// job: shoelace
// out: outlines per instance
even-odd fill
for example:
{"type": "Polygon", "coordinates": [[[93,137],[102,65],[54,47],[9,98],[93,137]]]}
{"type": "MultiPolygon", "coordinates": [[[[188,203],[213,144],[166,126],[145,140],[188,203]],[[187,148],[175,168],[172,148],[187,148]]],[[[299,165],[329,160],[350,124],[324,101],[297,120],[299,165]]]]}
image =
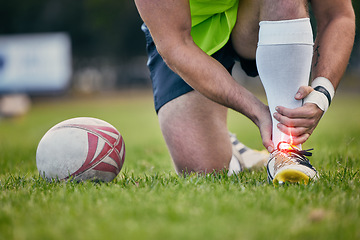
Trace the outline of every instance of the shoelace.
{"type": "Polygon", "coordinates": [[[279,142],[277,146],[277,149],[282,152],[291,152],[299,154],[305,156],[312,156],[312,153],[310,151],[314,150],[313,148],[304,150],[301,150],[288,143],[284,141],[280,142],[279,142]],[[291,148],[289,149],[280,149],[280,145],[282,144],[286,144],[291,148]]]}
{"type": "Polygon", "coordinates": [[[278,151],[286,153],[291,153],[290,156],[293,154],[297,157],[294,160],[301,164],[305,165],[311,168],[313,168],[313,167],[310,163],[308,158],[305,156],[312,156],[312,154],[310,151],[314,150],[313,148],[304,150],[301,150],[284,141],[280,142],[279,142],[277,146],[278,151]],[[286,144],[290,147],[286,149],[280,149],[280,145],[282,144],[286,144]]]}

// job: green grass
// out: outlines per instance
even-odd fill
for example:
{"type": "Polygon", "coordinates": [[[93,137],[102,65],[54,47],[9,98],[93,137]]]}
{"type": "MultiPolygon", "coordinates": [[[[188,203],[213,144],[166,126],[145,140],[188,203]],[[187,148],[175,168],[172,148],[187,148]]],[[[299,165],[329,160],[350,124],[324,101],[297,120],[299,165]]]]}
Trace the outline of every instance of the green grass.
{"type": "MultiPolygon", "coordinates": [[[[150,94],[120,94],[116,97],[112,96],[55,101],[35,101],[29,114],[20,118],[0,120],[0,239],[188,239],[360,239],[360,107],[360,96],[338,95],[319,126],[304,147],[315,147],[312,162],[320,172],[321,179],[308,185],[290,185],[275,187],[266,183],[266,172],[244,172],[228,178],[225,174],[212,174],[205,176],[178,177],[175,173],[157,122],[150,94]],[[114,125],[123,135],[126,145],[126,158],[124,167],[117,178],[111,183],[48,183],[38,176],[35,159],[36,147],[41,138],[50,127],[63,120],[80,116],[88,116],[100,118],[114,125]]],[[[262,148],[258,131],[248,119],[231,111],[229,115],[229,127],[246,145],[258,149],[262,148]]]]}

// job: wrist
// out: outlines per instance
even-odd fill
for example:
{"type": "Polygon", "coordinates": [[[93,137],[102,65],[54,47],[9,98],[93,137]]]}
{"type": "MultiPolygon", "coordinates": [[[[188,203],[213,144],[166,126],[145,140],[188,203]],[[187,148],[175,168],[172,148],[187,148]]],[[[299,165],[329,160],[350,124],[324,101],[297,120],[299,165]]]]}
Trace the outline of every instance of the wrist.
{"type": "Polygon", "coordinates": [[[254,111],[253,119],[251,119],[255,124],[256,125],[260,128],[262,122],[270,117],[271,119],[271,115],[269,107],[260,101],[258,104],[254,105],[255,106],[254,111]]]}
{"type": "Polygon", "coordinates": [[[326,112],[330,105],[335,93],[335,90],[332,84],[327,78],[323,77],[318,77],[311,82],[311,86],[314,90],[308,96],[304,98],[304,104],[307,103],[313,103],[317,105],[322,111],[326,112]]]}

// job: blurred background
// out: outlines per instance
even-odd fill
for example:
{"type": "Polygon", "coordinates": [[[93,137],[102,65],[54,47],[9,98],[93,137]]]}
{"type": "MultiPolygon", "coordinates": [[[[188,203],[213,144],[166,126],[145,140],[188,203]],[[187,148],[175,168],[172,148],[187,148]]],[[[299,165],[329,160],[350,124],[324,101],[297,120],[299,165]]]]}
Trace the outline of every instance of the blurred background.
{"type": "MultiPolygon", "coordinates": [[[[0,1],[0,113],[11,115],[16,106],[24,105],[23,109],[18,109],[17,112],[26,111],[30,104],[28,97],[49,96],[88,95],[97,94],[101,92],[135,89],[151,89],[151,84],[146,64],[145,42],[143,34],[140,29],[142,22],[137,12],[134,2],[126,0],[42,0],[15,0],[11,1],[0,1]],[[9,102],[15,103],[9,107],[9,102]]],[[[359,38],[358,36],[346,74],[340,88],[343,91],[360,92],[360,55],[359,38]]],[[[260,82],[250,80],[242,75],[241,71],[235,71],[244,85],[256,88],[260,82]]],[[[360,14],[360,1],[356,0],[353,4],[356,12],[360,14]]],[[[360,21],[357,17],[357,27],[360,21]]]]}

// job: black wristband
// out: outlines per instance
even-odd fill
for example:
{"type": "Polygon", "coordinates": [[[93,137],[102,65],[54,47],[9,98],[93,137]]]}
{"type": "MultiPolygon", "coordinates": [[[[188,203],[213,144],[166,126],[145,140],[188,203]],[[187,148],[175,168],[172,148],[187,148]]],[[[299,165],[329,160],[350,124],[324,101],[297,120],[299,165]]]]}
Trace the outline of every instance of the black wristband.
{"type": "Polygon", "coordinates": [[[313,89],[315,90],[322,93],[327,97],[329,105],[330,107],[331,101],[331,96],[327,89],[322,86],[318,86],[313,89]]]}

